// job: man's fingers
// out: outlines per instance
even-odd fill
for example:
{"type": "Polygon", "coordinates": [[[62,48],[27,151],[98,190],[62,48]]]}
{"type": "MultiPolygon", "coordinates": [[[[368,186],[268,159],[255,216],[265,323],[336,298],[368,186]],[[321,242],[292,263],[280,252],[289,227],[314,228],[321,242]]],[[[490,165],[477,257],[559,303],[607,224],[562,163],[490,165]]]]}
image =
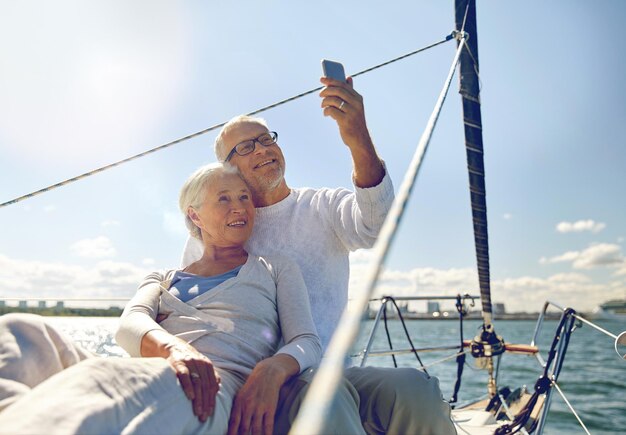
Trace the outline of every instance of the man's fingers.
{"type": "Polygon", "coordinates": [[[264,425],[264,421],[263,414],[261,413],[255,413],[252,418],[251,423],[251,431],[253,435],[262,435],[263,433],[264,425]]]}
{"type": "Polygon", "coordinates": [[[273,433],[273,427],[275,416],[275,412],[268,412],[264,415],[263,422],[263,434],[266,435],[272,435],[273,433]]]}
{"type": "Polygon", "coordinates": [[[323,99],[321,103],[321,107],[325,108],[326,107],[334,107],[338,109],[343,111],[343,110],[349,103],[345,100],[342,99],[338,97],[327,97],[323,99]]]}
{"type": "Polygon", "coordinates": [[[239,403],[235,400],[232,407],[229,422],[228,431],[228,435],[236,435],[239,431],[239,426],[241,419],[241,414],[240,410],[239,403]]]}
{"type": "Polygon", "coordinates": [[[244,413],[241,418],[239,425],[238,433],[243,434],[249,434],[251,425],[251,416],[244,413]]]}
{"type": "Polygon", "coordinates": [[[325,116],[329,116],[335,120],[336,121],[340,121],[344,119],[346,115],[346,113],[341,110],[337,108],[332,106],[328,106],[323,109],[323,115],[325,116]]]}
{"type": "Polygon", "coordinates": [[[346,81],[342,81],[327,77],[322,76],[319,81],[326,86],[331,86],[352,89],[353,87],[353,79],[350,75],[346,79],[346,81]]]}
{"type": "Polygon", "coordinates": [[[358,94],[354,91],[343,88],[332,87],[328,87],[319,92],[319,96],[324,99],[334,97],[348,102],[352,102],[353,104],[359,100],[358,94]]]}
{"type": "Polygon", "coordinates": [[[235,404],[233,408],[237,415],[238,423],[236,430],[238,434],[249,434],[252,417],[252,413],[248,406],[245,405],[245,400],[244,402],[238,394],[235,399],[235,404]]]}

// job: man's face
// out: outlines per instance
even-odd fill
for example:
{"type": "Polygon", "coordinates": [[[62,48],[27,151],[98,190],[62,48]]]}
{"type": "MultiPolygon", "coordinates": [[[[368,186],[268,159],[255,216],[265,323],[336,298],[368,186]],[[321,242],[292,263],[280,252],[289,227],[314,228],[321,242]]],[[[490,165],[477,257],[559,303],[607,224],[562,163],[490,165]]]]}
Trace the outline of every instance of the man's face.
{"type": "MultiPolygon", "coordinates": [[[[234,153],[229,162],[238,168],[242,176],[253,192],[268,192],[280,186],[284,179],[285,167],[285,161],[281,150],[277,143],[266,147],[257,142],[253,152],[244,156],[234,153]]],[[[265,133],[268,133],[267,128],[260,124],[252,122],[243,122],[236,125],[227,132],[223,137],[223,148],[221,151],[222,155],[226,155],[238,144],[244,141],[254,139],[265,133]]]]}

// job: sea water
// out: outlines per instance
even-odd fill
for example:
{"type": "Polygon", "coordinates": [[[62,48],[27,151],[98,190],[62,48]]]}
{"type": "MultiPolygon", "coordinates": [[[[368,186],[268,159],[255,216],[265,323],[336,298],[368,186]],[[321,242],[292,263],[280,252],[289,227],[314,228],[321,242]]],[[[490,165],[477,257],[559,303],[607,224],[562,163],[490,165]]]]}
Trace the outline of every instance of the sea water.
{"type": "MultiPolygon", "coordinates": [[[[615,353],[613,340],[584,324],[575,330],[572,335],[566,355],[566,359],[558,381],[559,386],[592,434],[626,433],[626,362],[615,353]]],[[[88,350],[104,356],[126,356],[125,352],[114,342],[113,335],[117,325],[117,318],[53,317],[49,321],[88,350]]],[[[411,320],[406,322],[415,348],[459,344],[458,320],[411,320]]],[[[499,388],[509,386],[511,390],[525,385],[530,391],[543,370],[534,356],[506,354],[501,358],[498,381],[499,388]]],[[[572,434],[585,433],[562,398],[555,392],[545,430],[546,434],[572,434]]],[[[430,374],[438,377],[445,398],[450,398],[456,381],[457,366],[454,359],[433,366],[429,364],[451,355],[455,350],[435,353],[421,353],[420,357],[430,374]]],[[[468,354],[458,396],[459,404],[486,394],[487,375],[468,354]]],[[[496,321],[496,333],[502,336],[507,343],[529,344],[535,328],[535,321],[503,321],[496,321]]],[[[544,361],[553,338],[557,322],[545,321],[538,342],[544,361]]],[[[396,321],[389,321],[389,333],[394,348],[401,349],[409,347],[402,326],[396,321]]],[[[598,325],[617,335],[626,328],[626,319],[598,321],[598,325]]],[[[374,338],[373,350],[389,349],[387,336],[382,323],[374,338]]],[[[354,348],[356,352],[365,346],[373,321],[366,321],[363,325],[362,332],[354,348]]],[[[476,321],[464,321],[464,335],[467,340],[476,334],[480,323],[476,321]]],[[[416,358],[412,355],[396,356],[396,365],[404,367],[416,367],[416,358]]],[[[390,356],[368,359],[368,365],[394,366],[394,362],[390,356]]]]}

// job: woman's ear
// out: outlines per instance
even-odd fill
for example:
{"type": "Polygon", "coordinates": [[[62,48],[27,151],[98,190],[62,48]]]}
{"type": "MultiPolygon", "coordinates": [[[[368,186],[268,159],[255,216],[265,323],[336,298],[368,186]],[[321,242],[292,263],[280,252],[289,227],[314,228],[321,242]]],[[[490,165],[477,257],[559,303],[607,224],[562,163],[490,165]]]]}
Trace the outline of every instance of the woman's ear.
{"type": "Polygon", "coordinates": [[[187,210],[187,214],[188,216],[197,227],[202,228],[201,224],[201,220],[197,212],[193,207],[189,206],[187,210]]]}

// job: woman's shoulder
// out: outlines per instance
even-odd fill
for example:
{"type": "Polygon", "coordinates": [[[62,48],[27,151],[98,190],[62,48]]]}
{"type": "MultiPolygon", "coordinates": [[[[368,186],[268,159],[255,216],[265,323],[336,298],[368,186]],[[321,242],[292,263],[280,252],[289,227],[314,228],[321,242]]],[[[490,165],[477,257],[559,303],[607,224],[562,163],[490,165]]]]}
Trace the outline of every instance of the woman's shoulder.
{"type": "Polygon", "coordinates": [[[275,280],[281,272],[295,268],[299,270],[297,265],[294,260],[286,256],[278,254],[265,255],[255,256],[250,254],[250,260],[259,267],[269,272],[275,280]]]}
{"type": "Polygon", "coordinates": [[[165,269],[161,270],[154,271],[145,276],[141,282],[139,286],[140,288],[150,284],[159,284],[164,281],[172,279],[175,273],[179,269],[165,269]]]}

